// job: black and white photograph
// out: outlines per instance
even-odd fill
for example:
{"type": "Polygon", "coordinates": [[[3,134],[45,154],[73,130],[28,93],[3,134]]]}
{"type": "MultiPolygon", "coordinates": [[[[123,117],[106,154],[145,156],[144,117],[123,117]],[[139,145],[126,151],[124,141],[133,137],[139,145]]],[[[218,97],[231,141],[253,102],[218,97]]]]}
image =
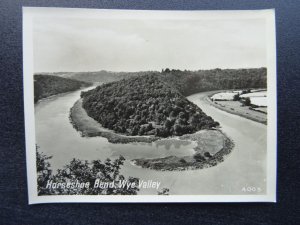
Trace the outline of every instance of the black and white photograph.
{"type": "Polygon", "coordinates": [[[26,156],[29,203],[74,202],[276,202],[276,66],[275,15],[274,10],[198,11],[173,11],[117,10],[23,7],[23,48],[26,156]]]}

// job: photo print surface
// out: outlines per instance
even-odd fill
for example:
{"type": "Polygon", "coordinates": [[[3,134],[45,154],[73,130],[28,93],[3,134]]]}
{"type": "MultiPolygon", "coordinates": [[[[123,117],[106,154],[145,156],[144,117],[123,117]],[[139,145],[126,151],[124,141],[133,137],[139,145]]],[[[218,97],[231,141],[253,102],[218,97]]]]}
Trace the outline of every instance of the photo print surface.
{"type": "Polygon", "coordinates": [[[245,202],[276,202],[276,93],[275,16],[273,10],[242,11],[146,11],[54,8],[25,8],[23,12],[24,88],[27,164],[29,203],[70,202],[245,202]]]}

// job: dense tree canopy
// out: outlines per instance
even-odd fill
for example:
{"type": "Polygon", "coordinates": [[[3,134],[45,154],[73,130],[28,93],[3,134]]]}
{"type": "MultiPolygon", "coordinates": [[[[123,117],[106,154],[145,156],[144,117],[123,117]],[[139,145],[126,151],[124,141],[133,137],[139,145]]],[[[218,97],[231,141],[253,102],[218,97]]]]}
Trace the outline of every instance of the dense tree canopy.
{"type": "Polygon", "coordinates": [[[159,72],[153,72],[117,73],[104,71],[96,72],[57,74],[62,77],[58,77],[51,75],[35,75],[34,89],[35,93],[35,102],[42,98],[56,94],[75,90],[89,84],[76,80],[62,78],[64,76],[71,78],[89,81],[94,81],[109,82],[93,90],[82,93],[83,101],[83,106],[89,115],[105,127],[120,133],[128,135],[154,135],[162,137],[167,137],[173,135],[182,135],[188,133],[192,133],[199,130],[213,127],[219,125],[211,118],[204,114],[201,109],[189,101],[184,97],[195,93],[214,90],[229,89],[266,88],[267,76],[267,72],[266,68],[249,69],[221,69],[190,71],[187,70],[183,71],[166,68],[159,72]],[[109,77],[113,77],[110,79],[105,79],[109,77]],[[117,79],[118,81],[110,82],[117,79]]]}
{"type": "Polygon", "coordinates": [[[49,160],[53,157],[45,155],[36,148],[37,183],[38,195],[97,195],[101,194],[110,195],[136,195],[140,188],[137,185],[133,186],[134,185],[129,186],[117,185],[125,182],[139,184],[139,178],[130,177],[126,179],[120,172],[121,167],[124,164],[125,158],[121,156],[114,160],[107,159],[103,162],[100,160],[95,160],[91,162],[74,159],[62,169],[60,169],[55,173],[53,173],[49,160]],[[107,184],[116,184],[109,186],[103,186],[95,187],[95,182],[107,184]],[[82,186],[77,184],[84,184],[89,183],[89,186],[82,186]],[[55,183],[56,187],[51,186],[55,183]],[[68,188],[67,184],[71,184],[68,188]],[[63,184],[60,186],[56,184],[63,184]]]}
{"type": "Polygon", "coordinates": [[[55,76],[49,75],[34,75],[34,102],[36,102],[40,99],[48,97],[53,95],[71,91],[74,91],[81,88],[81,87],[88,86],[91,84],[84,82],[55,76]]]}
{"type": "Polygon", "coordinates": [[[200,92],[215,90],[236,89],[259,88],[267,88],[267,68],[254,68],[252,69],[221,69],[205,70],[191,71],[171,70],[167,69],[163,71],[159,75],[162,79],[170,84],[174,87],[185,96],[200,92]]]}
{"type": "Polygon", "coordinates": [[[93,118],[100,123],[106,128],[112,129],[116,132],[128,135],[153,135],[161,137],[167,137],[173,135],[181,135],[195,132],[202,129],[214,127],[218,125],[212,118],[208,116],[198,107],[186,99],[182,94],[162,80],[157,74],[148,74],[150,75],[131,77],[131,78],[102,85],[93,90],[82,93],[83,101],[83,106],[89,116],[93,118]]]}

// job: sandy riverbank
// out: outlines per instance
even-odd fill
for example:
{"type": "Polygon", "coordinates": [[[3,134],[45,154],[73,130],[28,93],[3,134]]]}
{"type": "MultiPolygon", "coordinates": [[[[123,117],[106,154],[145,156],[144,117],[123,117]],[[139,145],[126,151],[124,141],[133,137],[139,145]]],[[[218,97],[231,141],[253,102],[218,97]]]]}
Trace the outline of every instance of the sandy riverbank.
{"type": "MultiPolygon", "coordinates": [[[[184,140],[194,142],[198,145],[194,148],[195,154],[192,156],[185,156],[181,157],[175,156],[170,156],[162,158],[148,159],[143,158],[141,159],[135,159],[132,161],[134,165],[144,168],[166,171],[176,170],[199,169],[210,167],[216,165],[224,160],[224,157],[230,153],[233,147],[231,140],[218,129],[213,129],[211,130],[202,130],[193,134],[188,134],[178,137],[173,137],[165,138],[173,141],[184,140]]],[[[162,139],[154,136],[128,136],[116,133],[110,130],[104,128],[96,121],[88,116],[84,109],[82,107],[82,101],[80,98],[70,110],[70,119],[75,129],[79,131],[83,137],[92,137],[99,136],[107,138],[108,141],[112,143],[120,143],[143,142],[149,143],[160,139],[162,139]]]]}

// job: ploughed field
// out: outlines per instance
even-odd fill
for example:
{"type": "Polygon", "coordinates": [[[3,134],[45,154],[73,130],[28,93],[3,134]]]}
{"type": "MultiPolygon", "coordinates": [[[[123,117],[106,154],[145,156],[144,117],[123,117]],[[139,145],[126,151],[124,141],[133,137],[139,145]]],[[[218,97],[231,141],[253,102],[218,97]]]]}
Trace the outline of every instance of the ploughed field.
{"type": "Polygon", "coordinates": [[[109,83],[101,85],[94,89],[81,94],[82,100],[82,106],[90,117],[97,121],[104,127],[121,134],[133,136],[148,136],[148,135],[160,137],[179,136],[194,133],[200,130],[216,127],[220,124],[204,113],[198,106],[188,100],[181,93],[154,74],[152,75],[140,76],[109,83]]]}

